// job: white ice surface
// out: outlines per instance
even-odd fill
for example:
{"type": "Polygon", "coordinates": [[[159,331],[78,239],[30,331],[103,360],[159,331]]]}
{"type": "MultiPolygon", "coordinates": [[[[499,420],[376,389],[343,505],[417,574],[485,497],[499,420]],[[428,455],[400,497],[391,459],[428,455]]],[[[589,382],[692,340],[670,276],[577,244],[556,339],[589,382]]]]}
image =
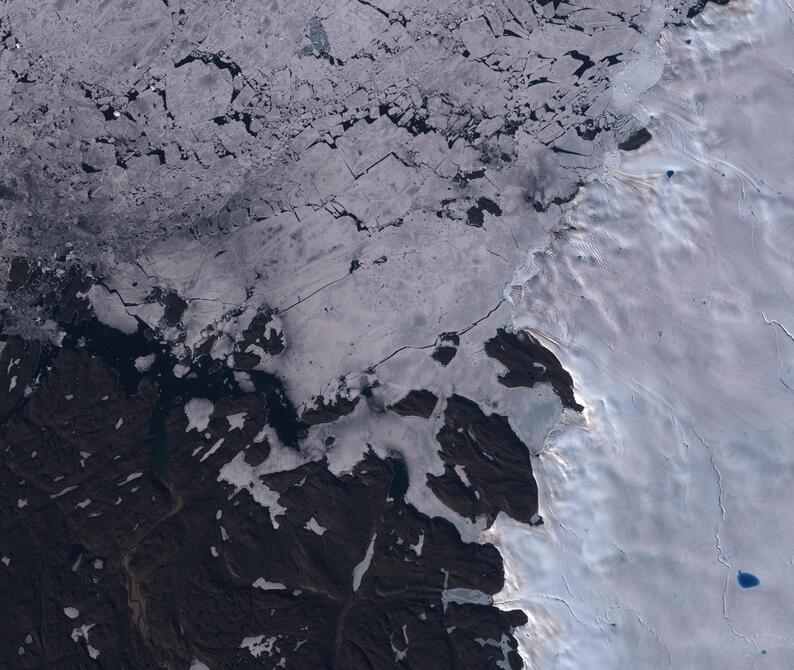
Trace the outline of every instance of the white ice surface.
{"type": "Polygon", "coordinates": [[[152,353],[151,354],[144,356],[137,357],[134,362],[135,367],[137,371],[141,373],[145,372],[149,370],[153,364],[156,358],[156,354],[152,353]]]}
{"type": "Polygon", "coordinates": [[[86,294],[93,308],[97,319],[107,325],[117,329],[127,334],[136,333],[138,322],[126,310],[119,296],[100,285],[93,285],[86,294]]]}
{"type": "Polygon", "coordinates": [[[190,369],[189,367],[181,364],[176,364],[173,369],[173,373],[175,377],[180,378],[184,377],[188,373],[190,369]]]}
{"type": "Polygon", "coordinates": [[[531,623],[519,632],[528,667],[554,669],[685,668],[706,669],[794,668],[794,489],[792,364],[794,360],[794,192],[791,111],[794,107],[794,13],[786,0],[754,0],[709,7],[690,30],[671,31],[661,42],[670,59],[661,83],[640,97],[655,140],[636,152],[617,154],[573,204],[559,238],[529,260],[522,276],[523,295],[515,300],[516,321],[544,335],[575,379],[578,397],[587,409],[582,417],[567,413],[548,439],[536,465],[544,526],[528,529],[501,517],[487,536],[496,540],[507,561],[508,583],[496,602],[527,610],[531,623]],[[743,591],[736,582],[739,569],[758,575],[760,586],[743,591]]]}

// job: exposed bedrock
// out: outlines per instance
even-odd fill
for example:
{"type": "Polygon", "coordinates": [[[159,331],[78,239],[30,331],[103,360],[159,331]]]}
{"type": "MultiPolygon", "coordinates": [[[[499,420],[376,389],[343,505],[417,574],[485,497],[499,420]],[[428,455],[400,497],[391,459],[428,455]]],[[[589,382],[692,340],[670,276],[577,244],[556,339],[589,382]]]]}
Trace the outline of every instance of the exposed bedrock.
{"type": "Polygon", "coordinates": [[[394,412],[403,416],[415,416],[427,419],[431,416],[438,402],[438,397],[430,391],[426,390],[411,390],[401,399],[388,408],[394,412]]]}
{"type": "Polygon", "coordinates": [[[473,519],[484,515],[491,523],[500,510],[519,521],[529,522],[537,511],[537,488],[532,472],[529,451],[513,431],[506,417],[496,414],[486,415],[475,402],[461,396],[455,395],[447,400],[444,416],[445,422],[437,436],[445,471],[441,476],[428,475],[428,485],[443,502],[463,516],[473,519]]]}
{"type": "Polygon", "coordinates": [[[485,342],[485,351],[488,356],[497,360],[507,368],[507,372],[498,376],[500,383],[508,387],[531,387],[542,382],[549,383],[553,388],[565,407],[579,411],[584,409],[575,399],[571,375],[562,366],[556,356],[546,348],[530,333],[524,330],[513,333],[500,328],[496,336],[485,342]]]}

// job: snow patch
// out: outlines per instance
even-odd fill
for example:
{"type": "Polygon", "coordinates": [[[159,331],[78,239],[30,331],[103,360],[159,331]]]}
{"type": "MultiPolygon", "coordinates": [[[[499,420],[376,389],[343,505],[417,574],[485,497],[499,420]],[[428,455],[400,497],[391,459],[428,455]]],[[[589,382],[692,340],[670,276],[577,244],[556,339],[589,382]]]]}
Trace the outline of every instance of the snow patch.
{"type": "Polygon", "coordinates": [[[226,482],[236,487],[232,497],[241,491],[246,490],[257,503],[268,509],[274,528],[279,528],[277,517],[285,513],[287,509],[278,504],[279,494],[268,487],[259,479],[260,469],[265,463],[255,468],[245,462],[243,452],[236,454],[233,460],[223,466],[216,480],[226,482]]]}
{"type": "Polygon", "coordinates": [[[317,534],[317,535],[321,536],[328,530],[319,524],[314,517],[311,517],[308,522],[304,526],[304,528],[317,534]]]}
{"type": "Polygon", "coordinates": [[[264,634],[259,636],[245,637],[240,644],[240,649],[248,649],[249,652],[253,657],[258,658],[262,653],[266,653],[270,657],[275,649],[275,644],[278,638],[277,636],[265,638],[264,634]]]}
{"type": "Polygon", "coordinates": [[[218,450],[222,445],[226,438],[221,438],[215,442],[212,446],[198,461],[203,462],[218,450]]]}
{"type": "Polygon", "coordinates": [[[353,569],[353,591],[357,591],[360,585],[362,580],[368,569],[374,553],[374,549],[377,533],[372,538],[368,546],[364,557],[360,563],[353,569]]]}
{"type": "Polygon", "coordinates": [[[194,429],[201,432],[207,429],[214,407],[213,401],[203,398],[195,398],[188,401],[184,407],[185,414],[188,420],[188,425],[185,432],[189,432],[194,429]]]}
{"type": "Polygon", "coordinates": [[[82,639],[85,643],[90,658],[96,659],[100,656],[100,652],[89,643],[89,632],[96,624],[84,624],[83,626],[73,629],[71,633],[71,639],[76,642],[78,642],[82,639]]]}
{"type": "Polygon", "coordinates": [[[425,537],[424,532],[420,532],[418,542],[414,545],[409,545],[411,550],[413,550],[418,557],[421,556],[425,537]]]}
{"type": "Polygon", "coordinates": [[[284,590],[288,587],[281,583],[272,582],[268,581],[263,578],[259,578],[253,583],[253,587],[258,588],[264,590],[284,590]]]}
{"type": "Polygon", "coordinates": [[[131,482],[143,476],[143,472],[134,472],[126,477],[123,481],[118,484],[119,487],[131,482]]]}
{"type": "Polygon", "coordinates": [[[226,416],[226,419],[229,425],[229,430],[231,431],[237,429],[243,429],[245,424],[245,417],[247,416],[247,412],[241,412],[239,413],[231,414],[226,416]]]}

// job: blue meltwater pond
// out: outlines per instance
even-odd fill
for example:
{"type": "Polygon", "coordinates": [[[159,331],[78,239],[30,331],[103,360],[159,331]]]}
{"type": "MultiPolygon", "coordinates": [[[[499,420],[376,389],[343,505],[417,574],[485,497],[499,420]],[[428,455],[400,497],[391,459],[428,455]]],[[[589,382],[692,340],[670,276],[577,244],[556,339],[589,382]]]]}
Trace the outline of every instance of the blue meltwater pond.
{"type": "Polygon", "coordinates": [[[739,571],[737,576],[737,580],[740,586],[745,589],[750,588],[756,587],[760,584],[760,580],[754,575],[748,572],[739,571]]]}

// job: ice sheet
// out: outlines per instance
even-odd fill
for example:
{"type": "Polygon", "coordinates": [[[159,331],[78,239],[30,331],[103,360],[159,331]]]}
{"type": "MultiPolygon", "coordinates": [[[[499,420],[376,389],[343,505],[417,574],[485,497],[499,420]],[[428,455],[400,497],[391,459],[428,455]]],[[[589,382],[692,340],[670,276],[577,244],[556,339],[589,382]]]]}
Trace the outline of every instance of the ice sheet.
{"type": "Polygon", "coordinates": [[[661,45],[670,57],[661,82],[639,98],[655,140],[636,152],[616,154],[580,194],[548,247],[529,258],[515,301],[514,321],[544,335],[575,380],[579,400],[588,408],[581,418],[568,413],[548,438],[536,466],[545,526],[530,530],[501,518],[487,536],[496,538],[506,558],[508,585],[495,601],[527,610],[531,623],[519,633],[529,668],[794,668],[794,536],[794,463],[790,452],[794,421],[791,367],[794,354],[793,198],[790,109],[794,108],[794,12],[785,0],[712,4],[692,28],[665,33],[661,45]],[[740,569],[758,576],[760,585],[744,590],[737,579],[740,569]]]}

